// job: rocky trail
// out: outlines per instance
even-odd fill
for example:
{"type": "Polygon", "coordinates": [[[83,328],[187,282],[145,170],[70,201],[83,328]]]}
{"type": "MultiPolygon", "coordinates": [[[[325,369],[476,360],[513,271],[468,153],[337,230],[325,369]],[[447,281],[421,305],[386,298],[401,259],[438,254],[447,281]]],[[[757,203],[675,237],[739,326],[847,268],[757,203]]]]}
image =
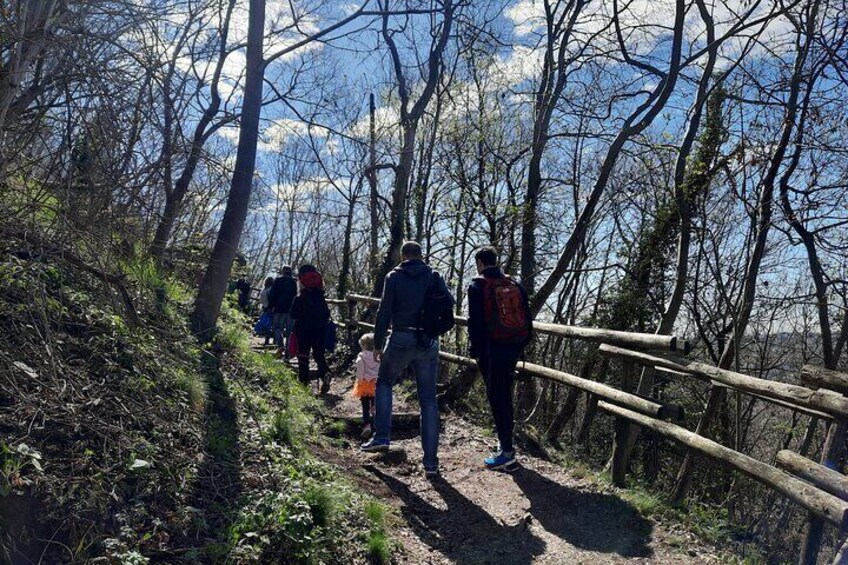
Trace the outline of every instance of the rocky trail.
{"type": "MultiPolygon", "coordinates": [[[[481,462],[496,442],[480,428],[453,414],[443,415],[440,448],[441,478],[432,482],[424,478],[421,463],[421,447],[417,429],[402,425],[393,434],[392,450],[386,455],[366,454],[359,451],[358,425],[342,438],[341,448],[321,447],[317,455],[343,469],[357,486],[395,509],[402,520],[393,526],[393,535],[400,545],[394,558],[400,563],[524,564],[535,563],[716,563],[724,560],[682,526],[644,517],[637,509],[618,495],[617,489],[580,476],[560,466],[526,454],[520,454],[520,467],[512,473],[486,471],[481,462]]],[[[331,414],[349,422],[361,414],[360,402],[351,396],[352,376],[343,374],[334,378],[329,394],[322,396],[331,414]]],[[[395,388],[394,413],[418,411],[414,400],[405,399],[402,385],[395,388]]]]}

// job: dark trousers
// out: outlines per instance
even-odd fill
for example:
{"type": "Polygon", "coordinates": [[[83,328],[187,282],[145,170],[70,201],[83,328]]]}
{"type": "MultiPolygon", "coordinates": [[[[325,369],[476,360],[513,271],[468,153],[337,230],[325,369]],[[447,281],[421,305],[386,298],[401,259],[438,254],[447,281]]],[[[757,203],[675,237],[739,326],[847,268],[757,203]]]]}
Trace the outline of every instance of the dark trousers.
{"type": "Polygon", "coordinates": [[[485,349],[483,356],[478,360],[481,373],[484,379],[488,398],[496,428],[501,450],[513,452],[514,411],[513,406],[513,390],[514,372],[522,350],[518,347],[512,346],[489,345],[485,349]]]}
{"type": "Polygon", "coordinates": [[[368,425],[372,424],[371,409],[374,399],[373,397],[362,397],[361,399],[363,423],[364,425],[368,425]]]}
{"type": "Polygon", "coordinates": [[[298,377],[301,383],[309,384],[309,363],[310,353],[313,356],[318,368],[318,375],[320,380],[323,381],[327,374],[328,368],[325,356],[325,351],[326,327],[318,328],[295,328],[297,336],[298,377]]]}

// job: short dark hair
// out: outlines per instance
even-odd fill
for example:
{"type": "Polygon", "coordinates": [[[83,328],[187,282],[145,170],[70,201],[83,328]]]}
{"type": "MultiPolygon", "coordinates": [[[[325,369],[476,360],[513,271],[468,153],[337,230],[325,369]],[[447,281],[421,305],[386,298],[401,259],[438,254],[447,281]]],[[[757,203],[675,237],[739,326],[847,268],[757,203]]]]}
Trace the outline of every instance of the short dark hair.
{"type": "Polygon", "coordinates": [[[401,250],[401,255],[407,257],[420,258],[422,255],[422,250],[421,246],[418,242],[412,241],[407,241],[402,244],[401,250]]]}
{"type": "Polygon", "coordinates": [[[498,260],[498,256],[497,252],[494,247],[487,246],[481,248],[476,251],[475,255],[475,259],[481,262],[485,266],[489,267],[493,266],[497,266],[498,260]]]}

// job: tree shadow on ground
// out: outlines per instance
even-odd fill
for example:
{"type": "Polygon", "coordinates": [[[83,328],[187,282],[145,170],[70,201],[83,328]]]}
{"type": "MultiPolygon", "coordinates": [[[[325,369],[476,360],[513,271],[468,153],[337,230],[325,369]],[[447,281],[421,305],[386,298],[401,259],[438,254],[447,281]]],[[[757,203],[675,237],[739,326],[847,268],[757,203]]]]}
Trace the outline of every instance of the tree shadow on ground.
{"type": "Polygon", "coordinates": [[[220,369],[219,359],[208,352],[202,352],[201,371],[206,377],[208,388],[208,398],[205,417],[205,456],[199,468],[192,490],[190,505],[199,511],[197,536],[205,541],[207,555],[213,562],[222,549],[231,524],[238,510],[242,490],[240,451],[238,416],[236,402],[232,397],[220,369]]]}
{"type": "Polygon", "coordinates": [[[633,506],[617,497],[607,494],[582,492],[557,483],[533,470],[521,467],[513,475],[515,482],[523,492],[530,502],[529,512],[545,530],[578,548],[603,553],[614,553],[626,557],[650,557],[653,553],[650,542],[653,525],[638,513],[633,506]]]}
{"type": "Polygon", "coordinates": [[[545,553],[545,543],[531,533],[523,522],[513,526],[504,525],[467,498],[442,478],[432,481],[432,488],[442,497],[447,509],[438,508],[411,490],[408,485],[372,466],[364,467],[386,484],[388,488],[405,503],[401,511],[406,521],[416,534],[425,544],[449,558],[460,563],[508,563],[512,565],[531,564],[535,557],[545,553]]]}

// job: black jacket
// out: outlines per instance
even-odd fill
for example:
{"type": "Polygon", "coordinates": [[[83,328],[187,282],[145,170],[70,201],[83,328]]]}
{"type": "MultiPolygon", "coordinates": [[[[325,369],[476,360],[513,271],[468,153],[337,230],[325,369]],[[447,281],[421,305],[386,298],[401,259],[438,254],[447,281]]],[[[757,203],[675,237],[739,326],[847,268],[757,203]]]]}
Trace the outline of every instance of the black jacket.
{"type": "Polygon", "coordinates": [[[313,289],[303,289],[299,295],[293,301],[291,307],[291,316],[295,321],[295,331],[302,330],[317,329],[325,327],[330,320],[330,312],[324,296],[324,291],[318,287],[313,289]]]}
{"type": "Polygon", "coordinates": [[[280,276],[275,279],[273,284],[269,293],[269,308],[272,313],[286,313],[290,312],[293,300],[297,294],[297,283],[293,276],[280,276]]]}
{"type": "MultiPolygon", "coordinates": [[[[387,275],[384,283],[382,300],[377,314],[374,333],[375,347],[381,350],[384,345],[390,324],[394,328],[417,328],[420,320],[420,313],[426,292],[433,279],[433,270],[419,258],[402,262],[387,275]]],[[[446,284],[442,278],[437,277],[444,293],[450,294],[446,284]]]]}
{"type": "MultiPolygon", "coordinates": [[[[504,278],[504,273],[497,266],[484,269],[480,276],[474,278],[468,289],[468,331],[470,344],[469,349],[469,357],[476,359],[481,358],[490,345],[489,335],[486,325],[483,297],[485,282],[481,277],[492,278],[504,278]]],[[[519,288],[525,301],[528,299],[524,288],[519,284],[519,288]]],[[[516,348],[520,350],[521,346],[516,348]]]]}

